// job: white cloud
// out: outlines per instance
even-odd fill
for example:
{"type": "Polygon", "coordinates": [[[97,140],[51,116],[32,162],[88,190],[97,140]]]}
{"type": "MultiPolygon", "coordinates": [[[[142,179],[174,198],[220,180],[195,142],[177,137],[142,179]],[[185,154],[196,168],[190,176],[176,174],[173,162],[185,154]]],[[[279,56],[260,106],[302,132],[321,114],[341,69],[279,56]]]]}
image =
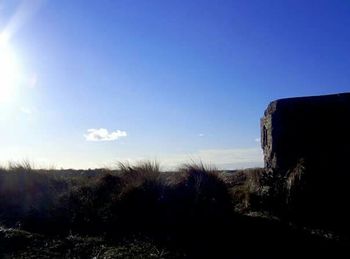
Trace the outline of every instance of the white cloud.
{"type": "Polygon", "coordinates": [[[204,137],[206,135],[202,133],[199,133],[198,136],[200,137],[204,137]]]}
{"type": "Polygon", "coordinates": [[[255,138],[255,142],[260,143],[261,141],[261,139],[259,138],[255,138]]]}
{"type": "Polygon", "coordinates": [[[126,137],[128,132],[119,130],[108,132],[108,130],[103,128],[98,128],[100,129],[89,129],[87,130],[87,134],[84,134],[85,139],[88,141],[113,141],[118,139],[122,137],[126,137]]]}

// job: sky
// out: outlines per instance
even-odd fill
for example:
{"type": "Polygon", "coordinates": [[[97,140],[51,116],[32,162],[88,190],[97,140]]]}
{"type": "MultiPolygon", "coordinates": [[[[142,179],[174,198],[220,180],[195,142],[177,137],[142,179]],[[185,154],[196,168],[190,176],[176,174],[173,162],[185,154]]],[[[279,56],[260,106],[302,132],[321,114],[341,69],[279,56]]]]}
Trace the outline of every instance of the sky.
{"type": "Polygon", "coordinates": [[[263,158],[260,143],[260,119],[269,102],[279,98],[346,92],[350,90],[350,0],[215,0],[147,0],[0,0],[0,164],[26,159],[41,167],[72,168],[112,167],[118,161],[158,160],[163,168],[173,168],[183,163],[200,160],[221,169],[232,169],[263,166],[263,158]]]}

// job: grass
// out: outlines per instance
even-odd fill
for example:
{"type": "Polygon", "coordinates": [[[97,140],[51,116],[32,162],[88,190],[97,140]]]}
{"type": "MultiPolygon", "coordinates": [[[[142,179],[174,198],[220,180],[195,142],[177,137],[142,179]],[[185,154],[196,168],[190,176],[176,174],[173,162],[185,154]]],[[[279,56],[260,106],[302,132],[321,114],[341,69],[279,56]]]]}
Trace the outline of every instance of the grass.
{"type": "MultiPolygon", "coordinates": [[[[111,247],[109,251],[101,249],[102,253],[123,252],[129,246],[133,247],[132,253],[141,255],[149,248],[158,258],[182,254],[188,257],[224,257],[234,254],[242,258],[265,256],[271,258],[279,258],[279,253],[290,246],[312,249],[318,246],[337,248],[349,243],[331,241],[304,231],[301,226],[290,227],[289,223],[270,217],[261,217],[269,208],[275,199],[270,175],[261,168],[238,171],[232,174],[219,171],[201,164],[187,164],[182,166],[175,172],[162,172],[156,162],[146,162],[133,165],[120,163],[116,169],[82,170],[54,170],[34,169],[29,162],[17,164],[12,163],[6,168],[0,168],[0,222],[5,229],[14,228],[25,244],[21,249],[28,250],[28,244],[32,244],[35,251],[36,247],[26,233],[37,233],[46,240],[58,240],[60,249],[59,256],[67,256],[67,238],[73,235],[87,238],[86,242],[81,240],[81,247],[89,247],[90,237],[96,237],[102,240],[92,245],[93,249],[85,249],[91,257],[96,256],[100,246],[111,247]],[[150,238],[145,244],[144,238],[136,238],[136,245],[132,245],[135,235],[150,238]],[[127,238],[129,244],[119,243],[127,238]],[[258,212],[253,218],[251,212],[258,212]]],[[[2,235],[0,246],[9,242],[22,243],[2,235]]],[[[83,248],[75,252],[76,258],[83,258],[83,248]]]]}

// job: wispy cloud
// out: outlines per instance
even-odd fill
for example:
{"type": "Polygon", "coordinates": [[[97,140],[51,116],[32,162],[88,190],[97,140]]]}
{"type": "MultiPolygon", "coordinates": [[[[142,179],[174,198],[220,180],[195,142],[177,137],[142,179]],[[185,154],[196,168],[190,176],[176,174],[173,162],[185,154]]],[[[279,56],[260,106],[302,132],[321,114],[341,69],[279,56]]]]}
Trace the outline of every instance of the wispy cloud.
{"type": "Polygon", "coordinates": [[[125,137],[127,136],[127,132],[125,131],[118,130],[110,132],[106,129],[104,128],[100,128],[98,129],[88,129],[86,134],[84,134],[85,139],[88,141],[112,141],[117,140],[120,138],[125,137]]]}
{"type": "Polygon", "coordinates": [[[260,148],[239,148],[237,149],[208,149],[200,150],[190,155],[191,159],[196,161],[202,161],[208,164],[212,164],[222,169],[233,169],[251,167],[260,166],[262,165],[263,157],[262,152],[260,148]]]}
{"type": "MultiPolygon", "coordinates": [[[[141,160],[154,160],[159,161],[163,169],[168,170],[172,170],[178,168],[181,164],[185,163],[198,162],[202,162],[205,164],[212,165],[220,169],[238,169],[254,167],[263,167],[263,156],[261,148],[239,148],[237,149],[207,149],[199,150],[189,153],[177,153],[146,155],[141,160]]],[[[117,158],[117,160],[122,161],[128,161],[132,163],[139,161],[139,158],[133,158],[133,159],[122,157],[117,158]]]]}

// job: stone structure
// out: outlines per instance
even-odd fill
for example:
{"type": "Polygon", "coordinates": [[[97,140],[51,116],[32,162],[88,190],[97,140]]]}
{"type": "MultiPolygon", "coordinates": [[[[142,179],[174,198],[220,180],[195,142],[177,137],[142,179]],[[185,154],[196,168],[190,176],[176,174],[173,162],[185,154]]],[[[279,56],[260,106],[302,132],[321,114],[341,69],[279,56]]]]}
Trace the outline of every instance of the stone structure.
{"type": "Polygon", "coordinates": [[[320,96],[293,98],[282,99],[271,102],[268,106],[261,121],[261,140],[264,153],[265,168],[286,172],[290,169],[295,167],[300,159],[306,160],[309,165],[317,165],[317,168],[331,168],[341,170],[345,168],[349,168],[350,150],[350,93],[339,94],[320,96]]]}

